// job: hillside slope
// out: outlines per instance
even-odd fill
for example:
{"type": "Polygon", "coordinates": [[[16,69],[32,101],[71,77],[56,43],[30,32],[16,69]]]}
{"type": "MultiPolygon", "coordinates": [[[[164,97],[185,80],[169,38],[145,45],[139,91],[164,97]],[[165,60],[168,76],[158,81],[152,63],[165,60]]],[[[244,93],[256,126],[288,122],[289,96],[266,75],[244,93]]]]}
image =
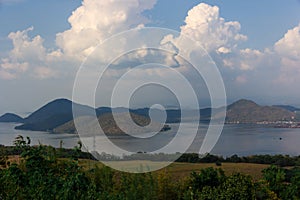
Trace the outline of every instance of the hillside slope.
{"type": "Polygon", "coordinates": [[[80,115],[81,116],[88,115],[92,115],[94,111],[94,109],[88,106],[80,105],[81,104],[72,103],[72,101],[65,99],[57,99],[45,105],[34,112],[24,119],[24,124],[16,127],[16,129],[26,130],[39,131],[47,131],[52,130],[56,127],[61,125],[73,119],[72,109],[72,105],[80,115]]]}
{"type": "Polygon", "coordinates": [[[279,107],[271,106],[261,106],[252,101],[243,99],[242,99],[235,102],[227,107],[227,111],[226,122],[229,123],[248,123],[269,122],[273,122],[285,120],[289,121],[290,120],[294,120],[296,114],[292,112],[279,107]]]}
{"type": "MultiPolygon", "coordinates": [[[[160,131],[164,131],[169,130],[169,126],[158,123],[153,123],[153,126],[145,128],[150,122],[150,118],[132,113],[130,113],[132,119],[136,126],[132,126],[128,121],[126,117],[125,113],[115,113],[114,116],[110,113],[106,113],[98,117],[98,121],[96,121],[91,118],[86,117],[81,119],[77,119],[76,123],[81,124],[80,129],[87,133],[93,133],[97,131],[98,124],[100,124],[101,128],[104,132],[106,134],[114,135],[123,134],[126,132],[133,134],[145,133],[149,132],[160,131]],[[119,121],[122,127],[122,131],[116,123],[114,117],[119,121]]],[[[54,129],[53,132],[58,133],[71,133],[73,134],[77,132],[74,123],[74,119],[54,129]]]]}
{"type": "Polygon", "coordinates": [[[15,114],[11,113],[7,113],[1,116],[0,117],[0,122],[12,122],[19,123],[23,123],[24,119],[21,117],[15,114]]]}

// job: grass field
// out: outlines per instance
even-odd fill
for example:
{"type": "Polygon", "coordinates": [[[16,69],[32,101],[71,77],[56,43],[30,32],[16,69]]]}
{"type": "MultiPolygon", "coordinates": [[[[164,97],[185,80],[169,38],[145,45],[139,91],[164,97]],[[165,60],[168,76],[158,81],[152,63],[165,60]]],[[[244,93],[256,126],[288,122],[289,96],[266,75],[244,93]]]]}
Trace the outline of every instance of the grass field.
{"type": "MultiPolygon", "coordinates": [[[[214,163],[181,163],[175,162],[162,169],[155,171],[156,174],[162,171],[169,173],[175,179],[180,179],[190,175],[192,171],[198,172],[202,169],[210,167],[216,168],[220,168],[225,171],[225,175],[230,175],[234,173],[241,173],[247,175],[251,175],[254,180],[258,180],[258,179],[262,178],[262,170],[270,166],[263,164],[239,163],[224,163],[220,166],[218,166],[214,163]]],[[[116,162],[108,162],[114,166],[120,169],[131,171],[134,170],[139,171],[143,170],[139,166],[147,170],[149,168],[153,169],[159,166],[166,165],[167,163],[158,162],[144,161],[120,161],[116,162]]],[[[92,168],[96,166],[101,167],[105,165],[102,163],[97,161],[87,160],[80,160],[78,163],[86,169],[92,168]]]]}

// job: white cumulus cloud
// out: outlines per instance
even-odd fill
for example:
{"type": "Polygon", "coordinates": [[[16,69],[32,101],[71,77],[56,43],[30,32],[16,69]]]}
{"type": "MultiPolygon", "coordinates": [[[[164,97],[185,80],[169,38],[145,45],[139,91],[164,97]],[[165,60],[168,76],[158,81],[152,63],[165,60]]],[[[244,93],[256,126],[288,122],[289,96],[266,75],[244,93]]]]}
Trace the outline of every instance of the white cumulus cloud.
{"type": "Polygon", "coordinates": [[[279,41],[275,43],[274,48],[276,52],[282,56],[289,57],[287,58],[293,59],[300,60],[300,23],[299,25],[295,27],[292,29],[288,30],[284,37],[279,40],[279,41]]]}
{"type": "MultiPolygon", "coordinates": [[[[72,12],[68,20],[71,26],[71,28],[56,35],[56,41],[57,49],[47,49],[44,45],[44,39],[39,35],[32,37],[28,35],[34,28],[32,27],[14,32],[12,32],[7,36],[12,42],[13,48],[9,53],[8,57],[2,59],[0,62],[1,77],[8,79],[16,78],[21,73],[28,71],[28,74],[34,74],[34,77],[43,78],[51,77],[58,73],[49,72],[51,70],[57,72],[57,69],[51,69],[54,67],[58,68],[66,63],[72,63],[77,62],[78,64],[92,52],[98,44],[113,35],[132,28],[142,27],[150,21],[142,14],[144,11],[152,8],[157,0],[149,0],[145,1],[141,0],[107,0],[103,1],[93,0],[83,0],[82,5],[72,12]],[[47,68],[39,68],[44,65],[47,68]]],[[[105,60],[112,53],[106,49],[101,54],[101,59],[105,60]]],[[[120,51],[123,45],[129,45],[125,39],[122,44],[116,44],[117,48],[110,51],[120,51]]],[[[142,56],[144,52],[138,52],[142,56]]]]}
{"type": "Polygon", "coordinates": [[[300,23],[299,25],[287,31],[285,35],[279,40],[275,43],[274,48],[275,52],[278,56],[280,59],[280,75],[277,81],[288,84],[295,83],[300,83],[300,78],[299,80],[300,74],[300,23]]]}
{"type": "Polygon", "coordinates": [[[247,40],[246,36],[240,33],[241,26],[239,22],[235,21],[227,21],[219,15],[219,8],[216,6],[211,6],[205,3],[201,3],[189,11],[185,20],[186,24],[181,27],[181,33],[201,43],[205,49],[209,52],[218,50],[223,53],[232,51],[230,49],[237,47],[238,42],[247,40]]]}
{"type": "Polygon", "coordinates": [[[13,61],[13,59],[21,61],[25,61],[29,60],[33,61],[38,60],[44,60],[45,58],[46,50],[43,45],[44,40],[38,35],[31,39],[28,35],[28,32],[33,30],[33,27],[31,27],[27,29],[22,31],[12,32],[8,35],[8,37],[13,43],[14,48],[13,48],[10,53],[10,57],[13,61]]]}
{"type": "Polygon", "coordinates": [[[69,30],[57,34],[56,41],[57,45],[66,56],[82,60],[91,53],[98,44],[113,35],[123,31],[141,26],[149,21],[147,18],[142,15],[143,11],[147,10],[152,8],[156,2],[156,0],[149,0],[145,1],[141,0],[125,0],[127,1],[119,0],[104,1],[92,0],[84,0],[81,6],[74,11],[68,20],[71,26],[69,30]]]}
{"type": "Polygon", "coordinates": [[[247,40],[247,36],[240,33],[241,27],[240,23],[236,21],[227,21],[220,16],[219,9],[217,6],[213,6],[203,3],[201,3],[189,10],[185,19],[185,24],[180,27],[180,35],[177,37],[172,35],[168,35],[161,41],[162,45],[172,43],[178,49],[178,53],[188,59],[189,59],[192,54],[196,52],[201,56],[205,51],[215,59],[221,60],[222,66],[228,67],[232,69],[239,68],[249,69],[250,67],[245,62],[241,68],[241,60],[237,61],[237,57],[239,53],[238,45],[239,43],[247,40]],[[196,45],[190,45],[191,42],[198,44],[196,45]]]}
{"type": "Polygon", "coordinates": [[[2,58],[0,62],[1,78],[4,79],[12,79],[17,78],[20,74],[29,73],[29,74],[33,72],[38,75],[34,77],[43,78],[47,78],[47,74],[51,77],[55,74],[50,73],[51,69],[48,69],[47,73],[40,73],[42,72],[39,68],[40,64],[44,65],[51,64],[49,61],[55,57],[57,53],[55,52],[50,52],[44,47],[43,42],[44,42],[43,38],[39,35],[32,37],[28,36],[29,32],[33,30],[33,26],[29,28],[22,31],[11,32],[7,37],[12,41],[13,49],[9,52],[8,57],[2,58]]]}

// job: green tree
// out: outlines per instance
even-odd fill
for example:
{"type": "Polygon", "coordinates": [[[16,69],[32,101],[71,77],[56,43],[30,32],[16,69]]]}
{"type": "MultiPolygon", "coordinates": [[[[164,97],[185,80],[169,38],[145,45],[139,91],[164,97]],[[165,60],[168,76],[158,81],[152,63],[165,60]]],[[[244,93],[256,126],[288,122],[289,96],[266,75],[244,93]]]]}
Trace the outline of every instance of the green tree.
{"type": "Polygon", "coordinates": [[[279,194],[283,191],[285,187],[283,183],[285,179],[285,172],[283,169],[273,165],[271,165],[271,166],[263,170],[263,176],[265,180],[269,183],[269,186],[270,190],[274,191],[275,193],[279,194]]]}

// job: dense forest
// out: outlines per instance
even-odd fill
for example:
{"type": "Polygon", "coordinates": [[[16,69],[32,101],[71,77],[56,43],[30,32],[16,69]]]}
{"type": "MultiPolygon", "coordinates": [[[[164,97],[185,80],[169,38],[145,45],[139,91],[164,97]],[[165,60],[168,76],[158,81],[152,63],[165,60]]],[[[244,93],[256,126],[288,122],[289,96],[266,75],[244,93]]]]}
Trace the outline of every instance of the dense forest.
{"type": "MultiPolygon", "coordinates": [[[[261,180],[254,180],[251,176],[238,173],[227,175],[220,169],[210,168],[202,169],[198,172],[193,172],[187,177],[178,179],[174,179],[171,174],[163,170],[156,172],[141,174],[133,174],[117,171],[104,166],[100,167],[95,166],[87,169],[81,165],[79,157],[82,155],[80,142],[72,151],[68,151],[68,156],[62,156],[64,151],[48,146],[40,145],[34,147],[30,146],[30,139],[25,140],[22,136],[15,139],[14,151],[19,152],[21,156],[15,156],[16,161],[11,160],[3,147],[0,153],[0,199],[64,199],[69,200],[76,199],[126,199],[130,200],[135,199],[180,199],[184,200],[203,199],[300,199],[300,167],[295,167],[283,168],[277,165],[271,165],[262,172],[263,175],[261,180]]],[[[184,156],[181,161],[184,161],[184,156]]]]}

